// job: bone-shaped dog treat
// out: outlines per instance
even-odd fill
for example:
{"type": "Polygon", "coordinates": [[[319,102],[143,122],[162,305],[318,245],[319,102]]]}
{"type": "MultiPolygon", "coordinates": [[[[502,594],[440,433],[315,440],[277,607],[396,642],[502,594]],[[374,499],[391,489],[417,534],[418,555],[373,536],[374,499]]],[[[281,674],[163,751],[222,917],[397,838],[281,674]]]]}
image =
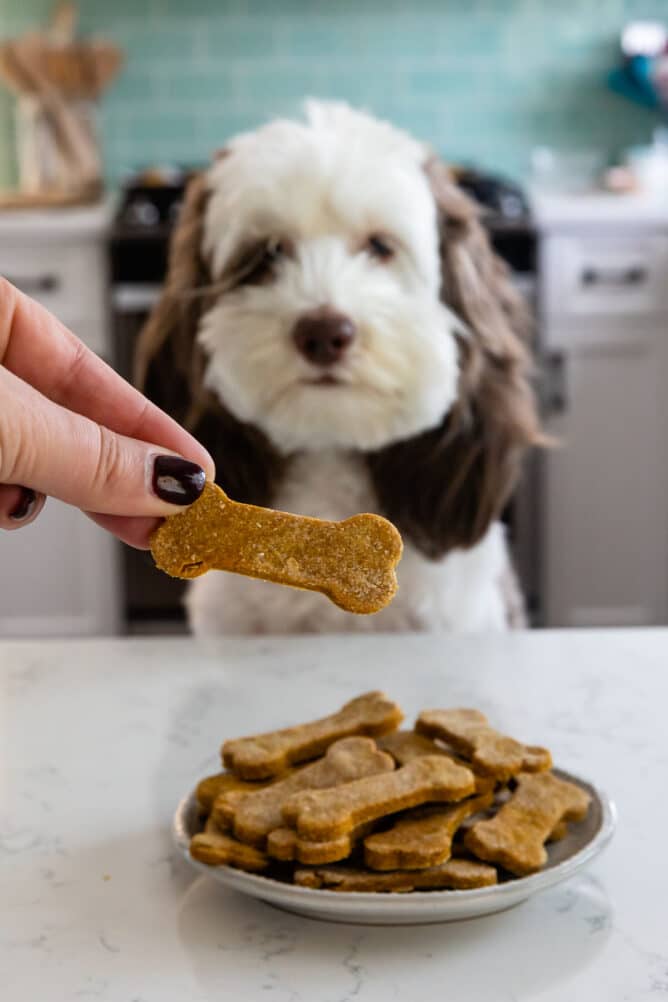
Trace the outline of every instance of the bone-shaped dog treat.
{"type": "Polygon", "coordinates": [[[430,801],[458,801],[474,792],[475,783],[472,771],[441,756],[423,756],[393,772],[364,778],[327,790],[303,792],[291,796],[284,804],[282,813],[287,824],[295,827],[301,838],[317,841],[324,841],[340,837],[361,823],[430,801]]]}
{"type": "Polygon", "coordinates": [[[392,755],[398,765],[402,766],[416,758],[426,755],[440,754],[448,757],[460,764],[467,766],[474,774],[476,782],[476,792],[481,794],[492,790],[496,784],[493,777],[481,775],[471,763],[460,758],[455,752],[440,746],[434,741],[414,731],[404,730],[398,730],[381,737],[378,741],[378,747],[392,755]]]}
{"type": "Polygon", "coordinates": [[[353,829],[350,833],[328,841],[316,841],[301,839],[293,829],[286,827],[276,829],[268,834],[266,851],[269,856],[283,861],[296,860],[303,864],[312,865],[320,865],[338,862],[348,857],[358,842],[371,830],[372,822],[366,822],[353,829]]]}
{"type": "Polygon", "coordinates": [[[329,788],[359,778],[393,770],[395,766],[391,756],[378,750],[373,739],[366,737],[349,737],[330,745],[324,758],[293,772],[287,779],[277,781],[263,790],[248,794],[240,793],[224,794],[214,802],[213,818],[226,824],[233,823],[235,837],[254,846],[263,847],[269,831],[283,826],[282,807],[289,797],[299,791],[329,788]]]}
{"type": "Polygon", "coordinates": [[[258,791],[266,786],[267,782],[250,782],[242,780],[230,772],[222,772],[206,777],[199,782],[196,789],[196,798],[201,807],[206,811],[210,811],[216,798],[222,793],[231,791],[247,793],[258,791]]]}
{"type": "Polygon", "coordinates": [[[268,866],[269,861],[266,855],[254,848],[236,840],[228,834],[221,831],[211,817],[206,824],[204,832],[197,834],[191,839],[190,848],[190,853],[194,859],[209,865],[228,865],[251,872],[260,872],[268,866]]]}
{"type": "Polygon", "coordinates": [[[473,797],[448,807],[419,809],[413,815],[400,818],[386,831],[369,835],[364,841],[364,858],[367,866],[375,870],[391,870],[425,868],[439,865],[450,858],[453,838],[462,823],[465,819],[490,806],[494,797],[491,792],[481,796],[473,797]]]}
{"type": "Polygon", "coordinates": [[[430,739],[412,730],[397,730],[381,737],[378,741],[378,747],[392,755],[398,765],[402,766],[416,758],[436,754],[447,755],[447,751],[430,739]]]}
{"type": "Polygon", "coordinates": [[[562,821],[581,820],[588,811],[590,796],[581,787],[558,778],[550,772],[535,774],[523,774],[518,777],[516,791],[493,818],[476,822],[464,838],[465,846],[476,856],[486,861],[500,864],[515,875],[522,876],[540,869],[548,861],[544,844],[562,821]]]}
{"type": "Polygon", "coordinates": [[[340,522],[330,522],[231,501],[217,485],[208,483],[198,500],[185,510],[165,520],[151,537],[151,551],[157,566],[175,578],[194,578],[212,569],[234,572],[298,588],[322,592],[344,610],[361,614],[376,613],[390,602],[397,589],[395,568],[401,556],[402,540],[396,528],[385,519],[374,514],[360,514],[340,522]]]}
{"type": "Polygon", "coordinates": [[[322,754],[333,742],[341,738],[353,735],[379,736],[397,727],[403,718],[402,710],[381,692],[373,691],[347,702],[337,713],[312,722],[260,735],[225,741],[222,750],[224,765],[246,779],[262,779],[278,774],[291,764],[298,763],[322,754]]]}
{"type": "Polygon", "coordinates": [[[421,870],[405,871],[373,872],[344,865],[321,867],[311,869],[297,868],[294,874],[294,883],[305,887],[326,889],[339,892],[408,892],[413,890],[468,889],[492,885],[497,882],[496,868],[468,859],[451,859],[439,866],[421,870]]]}
{"type": "Polygon", "coordinates": [[[512,738],[501,734],[489,726],[487,719],[481,712],[473,709],[453,709],[449,710],[426,710],[419,715],[415,727],[420,734],[445,740],[457,750],[470,759],[474,768],[483,773],[505,782],[522,771],[537,772],[549,769],[553,763],[548,750],[537,746],[527,746],[512,738]]]}
{"type": "Polygon", "coordinates": [[[568,821],[560,821],[547,838],[547,842],[554,842],[562,840],[568,833],[568,821]]]}

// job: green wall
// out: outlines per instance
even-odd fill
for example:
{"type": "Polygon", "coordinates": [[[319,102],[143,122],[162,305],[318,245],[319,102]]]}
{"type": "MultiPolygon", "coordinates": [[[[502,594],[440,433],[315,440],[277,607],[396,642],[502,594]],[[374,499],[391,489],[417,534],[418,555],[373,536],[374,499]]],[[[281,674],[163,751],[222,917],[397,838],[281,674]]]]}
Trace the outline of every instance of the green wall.
{"type": "MultiPolygon", "coordinates": [[[[526,170],[531,149],[536,143],[583,149],[599,148],[609,154],[649,138],[657,116],[606,92],[605,75],[615,57],[619,28],[632,17],[655,16],[668,22],[668,0],[560,0],[338,0],[80,0],[82,29],[116,40],[127,52],[127,68],[104,100],[101,122],[108,176],[112,181],[137,164],[159,161],[202,161],[230,135],[278,113],[292,113],[304,95],[340,97],[366,107],[409,128],[451,158],[473,160],[519,175],[526,170]]],[[[0,35],[11,35],[42,18],[51,5],[41,0],[0,0],[0,35]]],[[[0,185],[12,177],[10,101],[0,97],[0,185]]]]}

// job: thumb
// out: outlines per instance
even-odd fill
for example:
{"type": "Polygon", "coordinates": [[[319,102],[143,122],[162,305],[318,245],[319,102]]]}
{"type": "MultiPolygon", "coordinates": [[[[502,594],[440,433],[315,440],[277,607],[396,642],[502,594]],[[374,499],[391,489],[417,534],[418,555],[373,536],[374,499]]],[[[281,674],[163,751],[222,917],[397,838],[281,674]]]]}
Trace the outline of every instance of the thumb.
{"type": "Polygon", "coordinates": [[[0,367],[0,483],[20,484],[83,509],[106,514],[133,516],[165,516],[196,500],[205,485],[205,472],[200,466],[159,446],[118,434],[53,402],[7,370],[0,367]]]}

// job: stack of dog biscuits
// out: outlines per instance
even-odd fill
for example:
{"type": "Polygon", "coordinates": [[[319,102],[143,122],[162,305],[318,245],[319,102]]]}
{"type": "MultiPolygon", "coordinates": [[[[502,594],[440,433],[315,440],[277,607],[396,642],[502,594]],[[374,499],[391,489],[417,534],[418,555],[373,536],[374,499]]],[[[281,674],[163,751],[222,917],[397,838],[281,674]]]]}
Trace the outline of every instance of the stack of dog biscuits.
{"type": "Polygon", "coordinates": [[[315,721],[259,735],[225,741],[222,748],[224,771],[202,780],[195,791],[201,814],[201,830],[191,838],[190,855],[207,865],[227,865],[307,887],[352,892],[406,892],[422,890],[479,888],[538,871],[548,862],[546,843],[565,836],[569,824],[584,819],[591,799],[581,787],[554,775],[549,750],[523,743],[494,729],[480,711],[473,709],[425,710],[418,716],[413,730],[399,730],[404,713],[381,692],[368,692],[346,703],[339,711],[315,721]]]}

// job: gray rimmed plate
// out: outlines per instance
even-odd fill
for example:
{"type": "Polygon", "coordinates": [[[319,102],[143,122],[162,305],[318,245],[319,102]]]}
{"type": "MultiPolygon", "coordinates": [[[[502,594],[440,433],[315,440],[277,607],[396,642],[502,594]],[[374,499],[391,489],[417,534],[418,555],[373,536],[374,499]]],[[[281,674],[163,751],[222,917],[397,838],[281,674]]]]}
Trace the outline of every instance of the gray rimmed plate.
{"type": "Polygon", "coordinates": [[[607,796],[587,781],[556,768],[554,774],[584,788],[592,798],[588,816],[581,822],[570,824],[567,836],[547,846],[549,860],[544,869],[528,877],[508,879],[494,886],[470,890],[417,891],[397,894],[350,893],[304,888],[269,877],[248,873],[226,866],[212,867],[194,860],[189,853],[189,840],[200,828],[200,815],[194,792],[185,797],[178,806],[173,821],[173,836],[176,845],[193,867],[225,886],[296,914],[322,920],[351,923],[389,925],[438,923],[481,916],[510,908],[537,893],[568,879],[588,864],[602,851],[613,835],[617,818],[615,806],[607,796]]]}

